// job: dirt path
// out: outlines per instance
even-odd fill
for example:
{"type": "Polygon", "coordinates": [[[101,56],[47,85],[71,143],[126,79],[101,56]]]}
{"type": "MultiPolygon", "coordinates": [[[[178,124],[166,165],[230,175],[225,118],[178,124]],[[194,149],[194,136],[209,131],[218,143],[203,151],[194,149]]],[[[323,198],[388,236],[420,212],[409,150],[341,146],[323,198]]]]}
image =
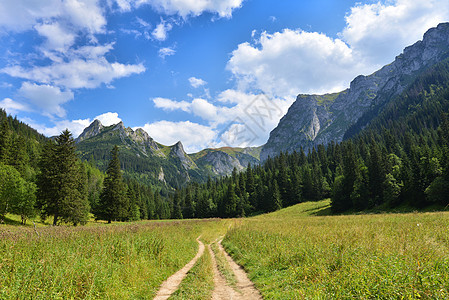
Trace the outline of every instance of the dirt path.
{"type": "Polygon", "coordinates": [[[221,244],[221,239],[218,243],[219,251],[222,251],[225,257],[236,277],[237,282],[236,285],[241,294],[238,294],[238,298],[232,298],[228,296],[227,298],[215,298],[218,299],[251,299],[249,300],[256,299],[263,299],[259,291],[255,288],[254,284],[250,281],[245,271],[236,263],[233,260],[225,250],[221,244]]]}
{"type": "Polygon", "coordinates": [[[227,285],[226,280],[220,272],[219,272],[217,263],[215,257],[215,255],[212,250],[210,246],[211,245],[207,245],[208,249],[210,253],[213,265],[214,277],[214,283],[215,287],[212,296],[212,300],[218,300],[237,299],[241,299],[241,294],[237,293],[233,288],[227,285]]]}
{"type": "Polygon", "coordinates": [[[173,275],[163,282],[157,294],[154,299],[157,300],[164,300],[169,298],[173,292],[175,292],[183,279],[185,278],[188,272],[202,255],[204,251],[205,247],[203,243],[197,237],[197,241],[199,244],[199,249],[195,257],[187,264],[181,269],[173,275]]]}

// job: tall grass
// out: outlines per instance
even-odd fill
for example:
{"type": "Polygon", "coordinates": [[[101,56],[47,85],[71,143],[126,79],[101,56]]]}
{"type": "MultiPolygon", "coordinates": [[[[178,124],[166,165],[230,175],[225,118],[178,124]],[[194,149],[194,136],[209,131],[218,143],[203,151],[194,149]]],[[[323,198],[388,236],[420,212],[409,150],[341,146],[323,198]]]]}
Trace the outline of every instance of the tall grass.
{"type": "Polygon", "coordinates": [[[194,267],[189,271],[176,292],[169,298],[170,300],[187,299],[191,300],[202,299],[211,299],[212,293],[214,288],[213,271],[213,267],[211,257],[209,251],[206,249],[203,254],[198,260],[194,267]]]}
{"type": "Polygon", "coordinates": [[[194,257],[198,248],[196,238],[209,222],[191,221],[189,222],[139,222],[127,225],[104,225],[74,228],[66,227],[54,227],[38,228],[39,237],[32,228],[22,227],[0,227],[0,299],[92,299],[96,298],[125,299],[147,299],[154,296],[160,284],[194,257]]]}
{"type": "Polygon", "coordinates": [[[438,213],[385,214],[345,216],[315,216],[328,207],[328,200],[315,203],[305,203],[271,214],[244,220],[241,226],[231,229],[222,243],[236,260],[248,271],[250,276],[265,298],[274,299],[316,298],[320,299],[404,299],[422,298],[429,299],[445,299],[449,297],[449,213],[442,212],[438,213]]]}

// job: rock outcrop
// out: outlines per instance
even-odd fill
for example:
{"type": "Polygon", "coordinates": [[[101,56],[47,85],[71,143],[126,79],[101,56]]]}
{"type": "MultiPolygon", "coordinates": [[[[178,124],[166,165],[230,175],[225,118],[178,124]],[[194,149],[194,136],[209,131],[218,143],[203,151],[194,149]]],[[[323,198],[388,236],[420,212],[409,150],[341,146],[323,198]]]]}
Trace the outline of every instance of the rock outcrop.
{"type": "Polygon", "coordinates": [[[319,144],[327,144],[332,141],[341,142],[348,128],[360,119],[362,115],[375,106],[383,105],[398,95],[422,72],[436,63],[448,57],[449,51],[449,23],[442,23],[435,28],[429,29],[424,35],[423,39],[404,49],[403,53],[396,57],[394,61],[369,76],[360,75],[351,82],[350,88],[337,94],[317,95],[299,95],[286,114],[280,121],[278,126],[270,133],[269,139],[262,149],[261,156],[262,161],[281,152],[290,152],[297,151],[302,147],[306,151],[319,144]]]}

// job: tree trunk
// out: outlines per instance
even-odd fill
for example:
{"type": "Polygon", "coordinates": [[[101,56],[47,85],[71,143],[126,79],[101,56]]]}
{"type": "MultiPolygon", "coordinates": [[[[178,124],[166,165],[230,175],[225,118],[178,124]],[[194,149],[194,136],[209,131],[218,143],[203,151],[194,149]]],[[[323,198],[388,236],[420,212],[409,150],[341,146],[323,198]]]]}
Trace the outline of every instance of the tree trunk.
{"type": "Polygon", "coordinates": [[[53,226],[56,226],[57,225],[58,215],[56,214],[54,215],[53,226]]]}

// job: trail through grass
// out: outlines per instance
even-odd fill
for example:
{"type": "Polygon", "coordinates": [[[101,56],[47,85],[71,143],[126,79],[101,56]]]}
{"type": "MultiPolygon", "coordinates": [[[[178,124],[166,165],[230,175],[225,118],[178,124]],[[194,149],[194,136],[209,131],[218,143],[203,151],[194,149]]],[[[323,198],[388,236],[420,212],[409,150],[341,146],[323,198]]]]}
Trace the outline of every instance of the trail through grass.
{"type": "Polygon", "coordinates": [[[210,299],[214,288],[213,275],[213,269],[211,257],[209,251],[206,250],[201,257],[194,266],[189,272],[182,282],[179,288],[169,299],[177,300],[180,299],[190,299],[194,300],[205,299],[210,299]]]}
{"type": "MultiPolygon", "coordinates": [[[[196,239],[200,235],[206,245],[225,235],[223,244],[228,252],[248,273],[265,299],[419,299],[449,299],[449,212],[325,216],[329,211],[329,199],[325,201],[304,203],[269,214],[246,219],[228,220],[135,222],[130,224],[93,224],[83,227],[37,227],[39,237],[32,226],[0,225],[0,299],[120,299],[151,299],[163,281],[180,269],[195,256],[198,250],[196,239]]],[[[211,260],[209,250],[202,255],[172,298],[183,299],[209,299],[212,288],[211,260]]]]}
{"type": "Polygon", "coordinates": [[[449,213],[444,212],[434,213],[388,214],[340,216],[314,216],[327,207],[328,200],[314,203],[304,203],[275,213],[244,220],[240,227],[235,227],[229,231],[223,242],[229,253],[249,272],[250,278],[254,281],[264,297],[270,299],[286,299],[303,298],[346,299],[350,298],[363,299],[379,298],[384,299],[411,298],[444,299],[449,297],[449,213]]]}

